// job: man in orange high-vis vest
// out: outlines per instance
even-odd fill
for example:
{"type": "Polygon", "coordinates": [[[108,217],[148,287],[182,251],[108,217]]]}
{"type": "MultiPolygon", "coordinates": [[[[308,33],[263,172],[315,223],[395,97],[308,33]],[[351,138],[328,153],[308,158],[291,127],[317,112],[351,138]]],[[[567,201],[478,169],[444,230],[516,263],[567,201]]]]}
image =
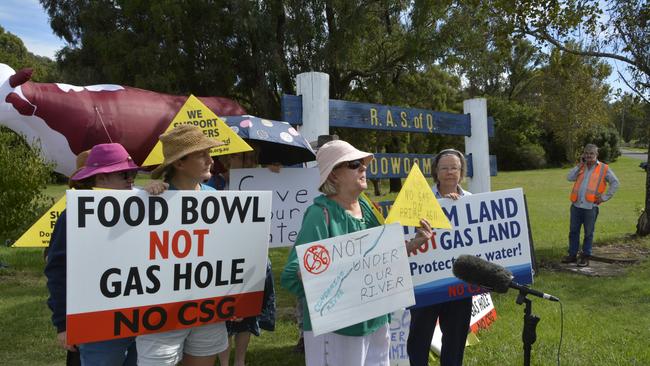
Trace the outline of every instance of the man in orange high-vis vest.
{"type": "Polygon", "coordinates": [[[568,173],[567,180],[575,182],[569,198],[572,202],[570,210],[569,254],[562,259],[563,264],[576,262],[579,267],[588,266],[591,254],[595,224],[601,203],[609,200],[618,189],[619,181],[608,165],[597,160],[598,154],[598,146],[591,144],[586,144],[580,162],[568,173]],[[584,225],[584,238],[581,252],[579,254],[580,230],[584,225]],[[610,186],[605,194],[606,185],[610,186]]]}

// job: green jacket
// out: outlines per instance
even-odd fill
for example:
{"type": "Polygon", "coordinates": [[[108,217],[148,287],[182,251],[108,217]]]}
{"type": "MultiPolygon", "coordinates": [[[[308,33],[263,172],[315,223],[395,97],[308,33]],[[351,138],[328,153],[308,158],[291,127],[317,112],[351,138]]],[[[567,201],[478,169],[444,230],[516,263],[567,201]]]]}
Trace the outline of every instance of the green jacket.
{"type": "MultiPolygon", "coordinates": [[[[353,217],[334,201],[322,195],[314,199],[314,204],[307,209],[303,218],[302,226],[281,276],[281,285],[303,300],[303,329],[309,332],[312,328],[302,281],[297,277],[300,270],[295,246],[319,240],[346,234],[375,227],[380,225],[368,203],[363,200],[359,200],[363,216],[362,220],[353,217]]],[[[387,314],[335,331],[335,333],[350,336],[363,336],[374,332],[389,321],[389,315],[387,314]]]]}

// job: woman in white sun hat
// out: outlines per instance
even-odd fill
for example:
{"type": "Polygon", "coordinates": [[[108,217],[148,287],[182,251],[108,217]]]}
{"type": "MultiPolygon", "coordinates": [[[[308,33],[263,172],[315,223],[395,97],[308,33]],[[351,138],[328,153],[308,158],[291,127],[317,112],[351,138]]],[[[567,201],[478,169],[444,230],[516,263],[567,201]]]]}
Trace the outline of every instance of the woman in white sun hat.
{"type": "MultiPolygon", "coordinates": [[[[359,198],[362,192],[367,188],[366,175],[367,166],[373,158],[372,154],[358,150],[350,144],[341,140],[335,140],[327,143],[320,148],[317,155],[320,176],[319,190],[324,194],[314,199],[314,204],[308,208],[303,218],[302,226],[281,277],[281,285],[303,300],[303,319],[306,366],[341,365],[370,365],[389,366],[389,315],[387,314],[344,328],[318,336],[313,334],[303,286],[300,278],[298,261],[295,246],[319,240],[364,230],[381,225],[368,202],[359,198]]],[[[409,246],[419,246],[431,237],[432,232],[428,223],[423,219],[422,227],[409,246]]]]}

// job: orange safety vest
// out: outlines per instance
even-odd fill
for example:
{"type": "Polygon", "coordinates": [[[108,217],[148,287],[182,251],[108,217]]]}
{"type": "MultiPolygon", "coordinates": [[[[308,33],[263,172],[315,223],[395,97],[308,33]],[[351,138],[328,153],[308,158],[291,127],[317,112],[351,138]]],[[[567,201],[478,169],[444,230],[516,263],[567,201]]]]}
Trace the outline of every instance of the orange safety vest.
{"type": "MultiPolygon", "coordinates": [[[[608,165],[604,163],[599,162],[590,176],[585,194],[587,202],[596,203],[596,197],[605,192],[606,186],[605,178],[608,170],[608,165]]],[[[576,202],[578,199],[578,194],[585,175],[585,168],[584,166],[580,168],[577,179],[574,185],[570,196],[571,202],[576,202]]]]}

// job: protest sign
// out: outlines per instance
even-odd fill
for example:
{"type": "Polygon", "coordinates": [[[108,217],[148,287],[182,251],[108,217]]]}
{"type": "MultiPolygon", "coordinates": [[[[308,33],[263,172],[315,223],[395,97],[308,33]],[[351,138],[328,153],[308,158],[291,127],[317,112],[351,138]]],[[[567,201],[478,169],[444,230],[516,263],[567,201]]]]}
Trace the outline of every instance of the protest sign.
{"type": "Polygon", "coordinates": [[[390,335],[390,342],[389,357],[391,366],[410,366],[407,350],[407,343],[411,319],[409,310],[405,309],[399,309],[391,313],[391,322],[389,327],[390,335]]]}
{"type": "Polygon", "coordinates": [[[67,192],[67,344],[77,344],[192,327],[239,317],[258,315],[261,309],[267,260],[271,194],[266,192],[168,191],[159,196],[152,196],[143,191],[97,191],[77,190],[67,192]]]}
{"type": "MultiPolygon", "coordinates": [[[[165,133],[182,124],[190,124],[199,127],[206,136],[214,139],[223,143],[223,145],[210,149],[210,155],[213,156],[249,151],[253,149],[229,127],[213,112],[195,96],[190,95],[186,101],[165,131],[165,133]]],[[[161,164],[164,160],[162,147],[162,143],[158,140],[154,147],[142,164],[142,166],[148,166],[161,164]]]]}
{"type": "Polygon", "coordinates": [[[433,228],[452,228],[427,182],[416,164],[414,165],[405,181],[403,186],[393,204],[385,221],[388,224],[398,222],[405,226],[411,226],[420,227],[420,219],[426,219],[433,228]]]}
{"type": "MultiPolygon", "coordinates": [[[[407,350],[407,342],[409,334],[411,318],[409,309],[401,309],[395,311],[391,314],[390,333],[390,346],[389,357],[391,366],[410,366],[407,350]]],[[[489,293],[485,293],[472,296],[472,312],[470,322],[470,328],[472,333],[477,333],[479,329],[487,329],[496,319],[496,311],[489,293]]],[[[431,349],[439,355],[442,343],[442,334],[440,330],[439,324],[436,324],[431,344],[431,349]]],[[[467,342],[470,343],[469,337],[467,342]]]]}
{"type": "Polygon", "coordinates": [[[314,334],[318,335],[333,331],[386,314],[398,309],[414,304],[412,285],[410,277],[402,227],[396,223],[296,246],[297,254],[314,334]]]}
{"type": "MultiPolygon", "coordinates": [[[[416,307],[463,298],[485,292],[485,289],[465,283],[455,278],[452,272],[453,264],[457,257],[463,254],[475,255],[483,259],[505,267],[513,273],[516,282],[523,284],[532,284],[531,254],[525,205],[522,188],[506,190],[465,196],[456,201],[444,198],[439,201],[446,215],[453,226],[452,230],[435,230],[434,235],[430,241],[409,252],[409,263],[415,289],[416,307]]],[[[415,235],[414,228],[408,228],[406,241],[415,235]]]]}
{"type": "Polygon", "coordinates": [[[230,190],[269,190],[273,191],[271,223],[270,247],[293,246],[300,229],[304,213],[309,206],[313,204],[313,199],[320,194],[318,190],[319,174],[317,168],[283,168],[277,173],[272,172],[268,169],[262,168],[258,169],[234,169],[230,171],[230,190]]]}
{"type": "Polygon", "coordinates": [[[50,242],[52,232],[57,220],[59,216],[66,206],[66,196],[64,195],[21,236],[11,247],[48,247],[50,242]]]}

